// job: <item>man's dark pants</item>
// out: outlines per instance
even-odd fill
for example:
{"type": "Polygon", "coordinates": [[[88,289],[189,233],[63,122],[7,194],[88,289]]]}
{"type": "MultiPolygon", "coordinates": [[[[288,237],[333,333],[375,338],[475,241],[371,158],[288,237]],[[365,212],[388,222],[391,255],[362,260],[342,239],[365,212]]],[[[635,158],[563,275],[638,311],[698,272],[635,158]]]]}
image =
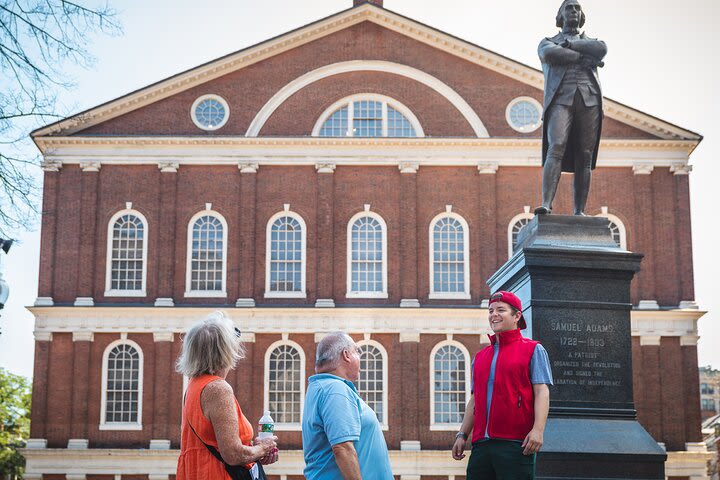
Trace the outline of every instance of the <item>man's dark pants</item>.
{"type": "Polygon", "coordinates": [[[601,108],[599,104],[589,107],[585,106],[579,90],[577,90],[573,99],[573,105],[563,105],[553,104],[546,113],[548,149],[546,156],[543,177],[543,205],[548,206],[555,195],[561,172],[563,159],[568,143],[570,133],[573,129],[578,144],[576,149],[574,183],[575,197],[574,201],[576,210],[584,210],[590,185],[592,160],[597,138],[596,133],[601,121],[601,108]]]}
{"type": "Polygon", "coordinates": [[[521,442],[491,439],[486,441],[473,443],[467,469],[467,480],[530,480],[535,478],[535,454],[529,455],[523,455],[521,442]]]}

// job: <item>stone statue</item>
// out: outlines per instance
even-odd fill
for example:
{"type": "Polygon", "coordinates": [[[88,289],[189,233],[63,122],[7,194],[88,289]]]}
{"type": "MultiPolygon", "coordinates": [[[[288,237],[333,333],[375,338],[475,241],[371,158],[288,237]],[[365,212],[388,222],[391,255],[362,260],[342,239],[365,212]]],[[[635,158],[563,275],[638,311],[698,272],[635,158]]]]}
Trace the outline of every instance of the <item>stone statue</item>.
{"type": "Polygon", "coordinates": [[[555,24],[563,30],[553,37],[543,39],[537,49],[542,64],[545,80],[544,100],[542,205],[534,210],[536,214],[549,214],[552,210],[552,204],[562,172],[574,172],[574,214],[583,216],[591,181],[591,170],[595,168],[602,125],[602,97],[597,68],[605,65],[602,61],[607,52],[605,42],[589,38],[578,30],[585,22],[585,15],[577,0],[565,0],[559,8],[555,24]]]}

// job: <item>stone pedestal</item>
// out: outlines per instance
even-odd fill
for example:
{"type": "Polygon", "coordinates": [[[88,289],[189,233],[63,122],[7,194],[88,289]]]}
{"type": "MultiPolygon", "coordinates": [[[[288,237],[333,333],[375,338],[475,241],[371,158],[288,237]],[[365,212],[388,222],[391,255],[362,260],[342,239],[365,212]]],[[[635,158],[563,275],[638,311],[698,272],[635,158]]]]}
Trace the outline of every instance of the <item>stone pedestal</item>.
{"type": "Polygon", "coordinates": [[[633,400],[630,310],[632,306],[630,296],[630,281],[639,270],[642,255],[623,250],[613,242],[606,218],[550,215],[537,216],[520,232],[516,253],[488,281],[491,291],[506,290],[514,292],[522,301],[528,327],[523,333],[541,342],[549,353],[555,384],[551,389],[550,417],[545,432],[545,443],[538,457],[537,478],[543,479],[664,479],[665,453],[637,421],[633,400]]]}

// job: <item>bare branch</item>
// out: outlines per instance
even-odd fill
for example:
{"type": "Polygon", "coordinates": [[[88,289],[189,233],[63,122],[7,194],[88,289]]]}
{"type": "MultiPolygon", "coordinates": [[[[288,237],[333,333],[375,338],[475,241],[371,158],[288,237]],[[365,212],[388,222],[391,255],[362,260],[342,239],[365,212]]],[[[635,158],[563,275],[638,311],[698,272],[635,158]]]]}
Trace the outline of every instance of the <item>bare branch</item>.
{"type": "Polygon", "coordinates": [[[31,130],[45,123],[67,116],[68,112],[61,109],[57,100],[59,93],[73,87],[73,80],[67,74],[65,67],[70,65],[85,67],[93,65],[95,60],[89,49],[91,37],[97,34],[115,35],[122,31],[115,12],[105,4],[97,6],[91,4],[103,0],[0,0],[0,114],[0,237],[13,237],[13,230],[32,227],[38,212],[37,206],[40,190],[39,183],[42,173],[38,167],[41,160],[28,136],[31,130]]]}

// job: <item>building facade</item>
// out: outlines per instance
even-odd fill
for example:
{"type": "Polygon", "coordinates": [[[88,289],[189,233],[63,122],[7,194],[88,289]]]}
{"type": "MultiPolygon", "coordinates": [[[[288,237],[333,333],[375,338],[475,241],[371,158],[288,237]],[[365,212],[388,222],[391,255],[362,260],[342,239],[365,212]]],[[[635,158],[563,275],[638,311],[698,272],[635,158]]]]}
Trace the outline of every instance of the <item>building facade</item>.
{"type": "MultiPolygon", "coordinates": [[[[540,197],[542,72],[382,8],[382,2],[357,2],[352,8],[268,41],[193,69],[34,132],[45,169],[39,293],[34,307],[36,344],[31,437],[26,451],[28,479],[172,479],[179,447],[182,393],[187,381],[173,371],[184,330],[212,310],[224,309],[242,330],[248,356],[228,378],[251,422],[268,409],[273,412],[282,450],[281,461],[267,469],[274,478],[302,478],[300,423],[306,380],[313,372],[316,343],[325,331],[348,330],[363,348],[360,390],[382,421],[397,479],[464,479],[465,463],[452,460],[449,452],[469,395],[470,361],[487,343],[486,279],[511,256],[513,242],[540,197]]],[[[586,212],[609,218],[615,239],[623,247],[647,255],[631,287],[635,403],[641,423],[668,450],[667,475],[672,478],[704,478],[707,456],[701,439],[697,360],[697,321],[702,315],[694,301],[689,205],[689,158],[701,136],[606,98],[602,143],[586,212]]],[[[570,183],[565,179],[556,200],[556,212],[571,212],[570,183]]]]}
{"type": "Polygon", "coordinates": [[[715,370],[708,366],[699,368],[700,384],[700,389],[701,413],[703,421],[720,413],[720,371],[715,370]]]}

